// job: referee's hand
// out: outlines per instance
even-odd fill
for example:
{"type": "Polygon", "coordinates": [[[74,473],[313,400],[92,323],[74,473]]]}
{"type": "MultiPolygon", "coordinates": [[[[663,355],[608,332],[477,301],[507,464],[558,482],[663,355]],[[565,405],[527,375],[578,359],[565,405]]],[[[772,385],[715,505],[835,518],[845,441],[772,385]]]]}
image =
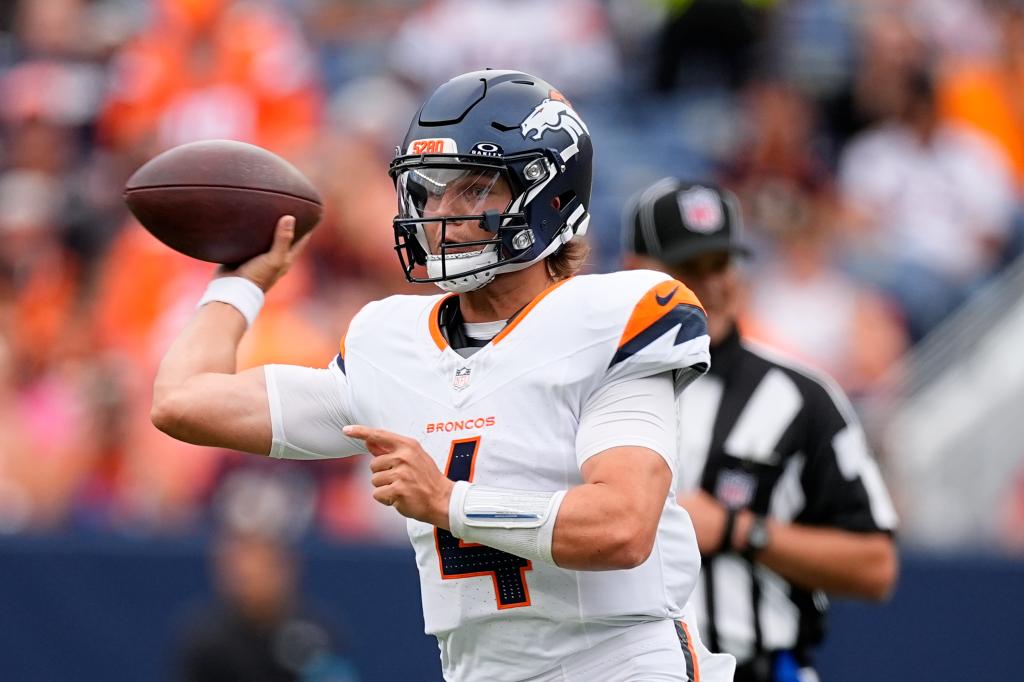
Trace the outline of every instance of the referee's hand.
{"type": "MultiPolygon", "coordinates": [[[[723,535],[727,514],[726,508],[715,498],[703,490],[699,490],[679,497],[679,502],[689,514],[695,530],[700,551],[703,556],[709,556],[718,552],[724,543],[723,535]]],[[[734,531],[734,538],[738,535],[734,531]]]]}

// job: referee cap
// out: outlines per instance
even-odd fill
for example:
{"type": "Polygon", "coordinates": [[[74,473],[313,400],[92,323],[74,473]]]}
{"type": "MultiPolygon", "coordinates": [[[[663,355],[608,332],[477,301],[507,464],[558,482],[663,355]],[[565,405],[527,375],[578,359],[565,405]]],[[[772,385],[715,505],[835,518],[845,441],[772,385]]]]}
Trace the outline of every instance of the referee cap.
{"type": "Polygon", "coordinates": [[[741,255],[749,255],[751,250],[739,240],[742,224],[738,200],[732,192],[710,183],[687,182],[674,178],[665,178],[636,194],[628,204],[623,219],[623,247],[625,252],[653,258],[667,264],[678,264],[697,256],[710,252],[725,251],[741,255]]]}

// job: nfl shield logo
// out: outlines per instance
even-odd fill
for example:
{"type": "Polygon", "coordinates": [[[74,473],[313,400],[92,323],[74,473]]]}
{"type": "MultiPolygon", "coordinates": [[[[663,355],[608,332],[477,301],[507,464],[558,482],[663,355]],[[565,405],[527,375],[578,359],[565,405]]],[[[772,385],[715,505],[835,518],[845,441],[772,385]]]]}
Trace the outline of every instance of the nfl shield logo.
{"type": "Polygon", "coordinates": [[[688,228],[694,232],[703,233],[708,233],[720,230],[724,224],[724,218],[721,203],[715,192],[707,188],[701,187],[695,187],[680,194],[678,198],[681,213],[688,228]]]}
{"type": "Polygon", "coordinates": [[[755,476],[745,472],[732,470],[725,470],[720,472],[715,489],[715,497],[727,507],[732,508],[746,508],[752,500],[757,486],[755,476]]]}
{"type": "Polygon", "coordinates": [[[452,385],[455,390],[463,390],[469,385],[471,376],[471,368],[467,367],[463,367],[455,370],[452,385]]]}

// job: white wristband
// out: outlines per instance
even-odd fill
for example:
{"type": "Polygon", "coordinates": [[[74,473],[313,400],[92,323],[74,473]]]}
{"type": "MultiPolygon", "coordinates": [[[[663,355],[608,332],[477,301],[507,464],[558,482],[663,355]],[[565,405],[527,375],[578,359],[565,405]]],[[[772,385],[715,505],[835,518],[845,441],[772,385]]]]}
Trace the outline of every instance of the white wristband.
{"type": "Polygon", "coordinates": [[[452,491],[449,508],[449,523],[452,534],[460,539],[485,545],[528,559],[554,563],[552,552],[553,532],[558,511],[566,491],[549,492],[521,491],[493,488],[457,481],[452,491]]]}
{"type": "Polygon", "coordinates": [[[244,277],[232,276],[213,279],[208,285],[197,305],[197,309],[210,302],[220,302],[230,305],[238,310],[246,320],[248,328],[252,326],[264,303],[264,292],[252,281],[244,277]]]}

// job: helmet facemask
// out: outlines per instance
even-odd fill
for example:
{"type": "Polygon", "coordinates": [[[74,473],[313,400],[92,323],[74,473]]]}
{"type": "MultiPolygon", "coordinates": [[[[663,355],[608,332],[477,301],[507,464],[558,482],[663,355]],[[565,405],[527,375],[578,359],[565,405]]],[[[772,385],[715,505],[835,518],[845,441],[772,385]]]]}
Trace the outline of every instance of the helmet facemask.
{"type": "Polygon", "coordinates": [[[398,196],[399,213],[394,222],[397,251],[407,278],[415,282],[433,282],[444,290],[462,293],[480,288],[490,282],[498,274],[524,268],[539,260],[532,254],[535,238],[524,209],[554,167],[540,155],[531,175],[535,181],[525,187],[518,174],[502,159],[482,159],[451,154],[396,159],[391,168],[398,196]],[[467,231],[462,222],[470,222],[480,229],[467,231]]]}

